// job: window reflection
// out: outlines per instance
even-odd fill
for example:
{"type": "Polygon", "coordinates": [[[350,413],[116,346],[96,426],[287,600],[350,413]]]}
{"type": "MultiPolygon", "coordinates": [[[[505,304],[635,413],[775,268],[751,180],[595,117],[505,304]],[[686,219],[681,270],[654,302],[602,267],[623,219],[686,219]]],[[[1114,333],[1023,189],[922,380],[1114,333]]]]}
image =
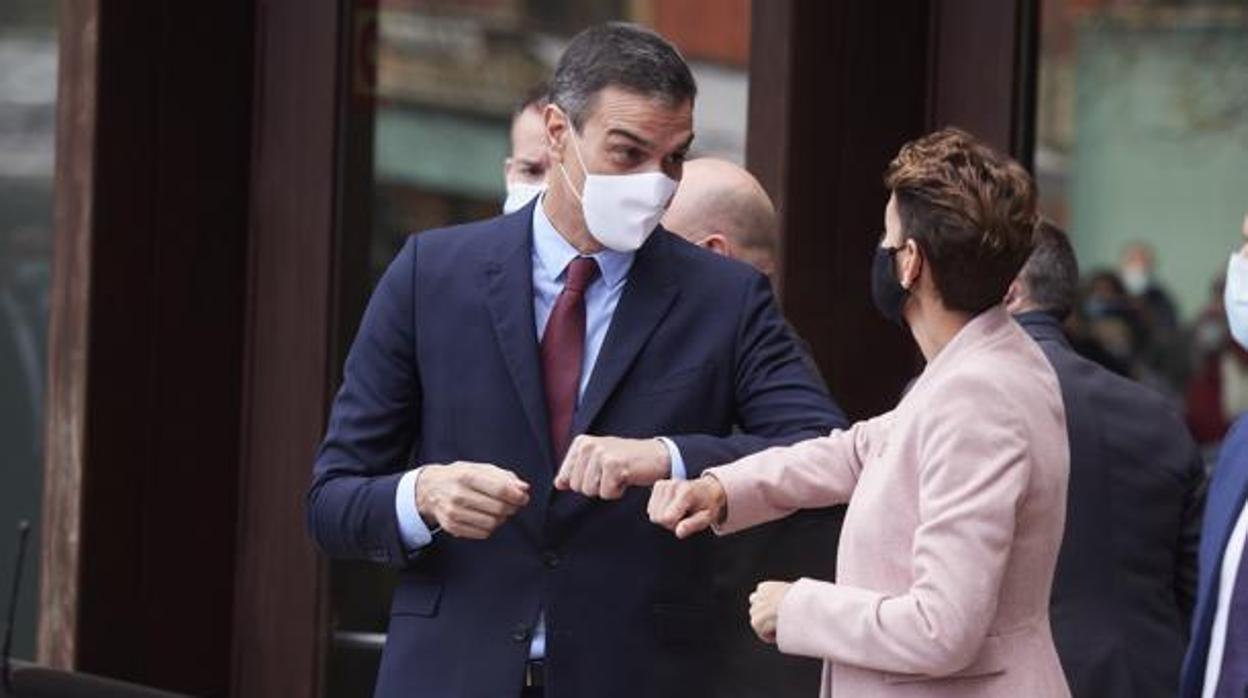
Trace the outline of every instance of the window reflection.
{"type": "Polygon", "coordinates": [[[1248,360],[1233,356],[1222,315],[1220,278],[1248,207],[1248,32],[1248,4],[1240,0],[1048,0],[1043,5],[1038,105],[1036,166],[1043,212],[1070,231],[1086,278],[1083,300],[1071,328],[1097,343],[1132,376],[1157,388],[1186,410],[1199,441],[1213,448],[1229,420],[1248,407],[1236,385],[1248,384],[1248,360]],[[1212,424],[1193,424],[1193,413],[1215,414],[1212,424]]]}
{"type": "Polygon", "coordinates": [[[18,519],[28,519],[33,528],[24,571],[14,637],[15,656],[33,658],[36,627],[39,517],[42,491],[43,414],[50,279],[57,53],[54,17],[50,3],[13,2],[0,9],[0,586],[7,595],[13,573],[17,542],[15,527],[18,519]]]}

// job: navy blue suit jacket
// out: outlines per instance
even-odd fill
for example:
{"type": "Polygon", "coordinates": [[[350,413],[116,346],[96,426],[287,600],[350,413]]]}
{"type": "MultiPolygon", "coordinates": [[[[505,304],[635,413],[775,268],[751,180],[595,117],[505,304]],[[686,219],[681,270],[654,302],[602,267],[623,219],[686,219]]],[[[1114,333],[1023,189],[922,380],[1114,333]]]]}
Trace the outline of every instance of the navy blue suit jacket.
{"type": "Polygon", "coordinates": [[[1058,376],[1066,412],[1070,454],[1067,521],[1053,584],[1051,618],[1055,644],[1074,698],[1173,698],[1177,687],[1196,590],[1198,544],[1203,500],[1204,472],[1199,452],[1182,419],[1160,394],[1083,358],[1072,349],[1057,318],[1045,311],[1018,315],[1017,320],[1042,349],[1058,376]]]}
{"type": "MultiPolygon", "coordinates": [[[[335,400],[306,505],[314,540],[332,557],[367,559],[401,568],[375,695],[496,698],[517,695],[538,611],[546,611],[548,697],[707,696],[714,623],[707,537],[681,542],[647,520],[648,489],[632,488],[620,501],[604,502],[551,490],[556,467],[548,434],[533,308],[531,206],[507,216],[410,237],[375,289],[346,362],[343,385],[335,400]],[[415,465],[461,460],[491,463],[514,471],[531,485],[532,502],[484,542],[437,535],[431,545],[410,556],[400,541],[394,496],[401,473],[415,465]]],[[[574,433],[639,437],[668,436],[680,448],[689,476],[773,444],[791,443],[844,425],[844,418],[807,368],[762,276],[745,265],[718,257],[659,228],[639,251],[574,421],[574,433]]]]}
{"type": "Polygon", "coordinates": [[[1237,420],[1225,439],[1210,482],[1206,503],[1199,557],[1199,577],[1197,601],[1192,623],[1191,640],[1184,663],[1180,691],[1181,698],[1197,698],[1201,695],[1220,583],[1220,575],[1224,552],[1233,528],[1248,496],[1248,414],[1237,420]]]}

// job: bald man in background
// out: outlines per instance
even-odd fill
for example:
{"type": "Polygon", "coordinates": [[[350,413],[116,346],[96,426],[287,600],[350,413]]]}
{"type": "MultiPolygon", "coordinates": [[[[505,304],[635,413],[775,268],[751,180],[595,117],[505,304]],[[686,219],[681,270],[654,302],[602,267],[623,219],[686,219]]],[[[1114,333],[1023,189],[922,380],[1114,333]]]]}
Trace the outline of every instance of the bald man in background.
{"type": "MultiPolygon", "coordinates": [[[[716,637],[719,642],[715,694],[718,698],[809,698],[819,693],[821,664],[818,660],[780,654],[775,646],[762,643],[748,625],[749,595],[760,581],[771,579],[794,580],[804,576],[833,582],[836,563],[834,542],[839,538],[845,506],[803,511],[785,519],[715,540],[715,598],[720,610],[716,637]]],[[[663,227],[695,244],[754,266],[775,284],[779,253],[778,223],[774,205],[758,181],[747,170],[724,160],[701,158],[686,162],[679,188],[662,221],[663,227]]],[[[794,332],[813,377],[822,380],[804,342],[794,332]]]]}

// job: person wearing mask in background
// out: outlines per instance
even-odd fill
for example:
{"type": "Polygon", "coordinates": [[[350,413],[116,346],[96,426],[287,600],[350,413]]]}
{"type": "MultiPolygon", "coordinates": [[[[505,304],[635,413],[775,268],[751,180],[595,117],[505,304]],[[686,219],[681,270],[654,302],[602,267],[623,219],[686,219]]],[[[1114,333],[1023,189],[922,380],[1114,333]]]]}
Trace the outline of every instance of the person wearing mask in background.
{"type": "Polygon", "coordinates": [[[556,68],[544,114],[550,169],[545,193],[514,214],[411,236],[378,283],[347,358],[307,497],[308,526],[315,542],[332,557],[368,560],[398,568],[398,577],[376,689],[377,698],[638,698],[698,698],[712,694],[702,679],[714,669],[713,647],[703,640],[714,623],[709,540],[681,546],[646,521],[647,487],[662,478],[697,477],[706,468],[776,445],[814,437],[846,421],[806,368],[762,274],[690,244],[657,225],[677,187],[693,136],[694,77],[677,49],[653,31],[613,22],[588,28],[570,40],[556,68]]]}
{"type": "MultiPolygon", "coordinates": [[[[1230,334],[1227,323],[1230,310],[1224,302],[1231,297],[1226,279],[1216,281],[1213,290],[1221,292],[1209,304],[1198,321],[1194,333],[1203,350],[1186,390],[1185,399],[1188,424],[1198,441],[1211,454],[1216,455],[1218,448],[1234,421],[1242,414],[1248,412],[1248,350],[1230,334]],[[1214,312],[1220,312],[1220,317],[1213,317],[1214,312]]],[[[1243,224],[1244,235],[1248,237],[1248,216],[1243,224]]]]}
{"type": "Polygon", "coordinates": [[[1056,375],[1040,349],[1010,317],[1001,300],[1029,255],[1036,218],[1034,184],[1024,169],[964,132],[948,128],[906,144],[890,165],[884,182],[892,193],[884,213],[885,230],[872,268],[872,296],[883,315],[908,328],[927,361],[926,368],[893,411],[790,447],[772,448],[686,481],[661,481],[654,486],[649,507],[651,519],[684,539],[713,524],[721,535],[784,517],[800,509],[850,502],[840,542],[836,584],[808,579],[762,582],[751,598],[750,621],[758,636],[786,653],[825,659],[823,697],[1060,698],[1070,695],[1052,639],[1048,610],[1053,573],[1063,532],[1069,456],[1061,394],[1056,375]]]}
{"type": "Polygon", "coordinates": [[[1136,310],[1142,330],[1136,354],[1141,381],[1160,391],[1177,404],[1181,402],[1186,383],[1191,372],[1189,346],[1181,328],[1179,311],[1171,295],[1159,282],[1156,275],[1156,258],[1152,246],[1141,240],[1126,245],[1121,256],[1119,270],[1123,284],[1136,310]]]}
{"type": "MultiPolygon", "coordinates": [[[[1248,415],[1236,420],[1224,442],[1211,478],[1201,532],[1198,592],[1189,646],[1182,674],[1180,698],[1239,698],[1248,694],[1248,557],[1244,548],[1248,540],[1248,415]]],[[[1243,228],[1244,244],[1231,255],[1227,268],[1224,303],[1231,335],[1241,347],[1248,348],[1248,216],[1244,217],[1243,228]]]]}
{"type": "Polygon", "coordinates": [[[1007,309],[1042,349],[1058,375],[1066,412],[1071,461],[1065,533],[1054,580],[1051,610],[1054,639],[1074,698],[1171,698],[1177,690],[1195,594],[1204,473],[1200,453],[1178,414],[1158,392],[1115,374],[1074,352],[1061,327],[1076,302],[1079,274],[1076,256],[1065,233],[1045,220],[1037,228],[1032,255],[1006,295],[1007,309]]]}
{"type": "MultiPolygon", "coordinates": [[[[757,584],[766,579],[807,577],[832,581],[835,573],[835,545],[844,515],[844,506],[806,510],[791,517],[715,541],[716,600],[721,609],[715,639],[721,648],[715,678],[716,698],[809,698],[817,694],[822,666],[817,660],[780,654],[772,645],[760,643],[740,616],[757,584]]],[[[725,160],[704,157],[686,162],[681,184],[661,224],[670,231],[718,254],[743,261],[774,280],[779,254],[779,230],[774,206],[759,182],[747,170],[725,160]]],[[[813,361],[808,361],[813,375],[819,372],[813,361]]]]}
{"type": "Polygon", "coordinates": [[[1150,335],[1165,336],[1177,332],[1179,324],[1177,308],[1170,295],[1161,285],[1156,278],[1156,258],[1152,246],[1142,241],[1133,241],[1124,247],[1120,259],[1119,274],[1126,291],[1142,310],[1143,320],[1150,335]]]}
{"type": "Polygon", "coordinates": [[[504,161],[503,171],[506,185],[506,197],[503,204],[503,213],[508,214],[521,209],[545,189],[545,180],[550,162],[547,146],[543,113],[548,102],[549,84],[544,82],[532,87],[513,112],[510,129],[510,139],[511,153],[504,161]]]}

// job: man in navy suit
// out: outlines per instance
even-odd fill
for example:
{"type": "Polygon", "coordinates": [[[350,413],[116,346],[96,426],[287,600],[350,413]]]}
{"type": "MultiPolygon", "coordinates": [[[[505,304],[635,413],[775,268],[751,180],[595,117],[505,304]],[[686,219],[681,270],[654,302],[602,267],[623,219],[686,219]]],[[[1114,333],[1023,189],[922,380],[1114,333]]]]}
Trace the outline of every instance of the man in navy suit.
{"type": "MultiPolygon", "coordinates": [[[[1238,419],[1224,441],[1209,487],[1200,546],[1198,596],[1192,623],[1192,637],[1184,663],[1179,698],[1219,698],[1248,696],[1248,558],[1245,549],[1248,531],[1248,419],[1247,414],[1238,419]]],[[[1232,254],[1228,264],[1225,292],[1225,309],[1233,340],[1248,350],[1248,246],[1248,242],[1232,254]]],[[[1243,235],[1248,240],[1248,219],[1246,215],[1243,224],[1243,235]]]]}
{"type": "Polygon", "coordinates": [[[613,24],[590,28],[572,40],[557,66],[544,116],[551,163],[545,194],[512,215],[411,237],[378,284],[350,352],[308,494],[309,527],[319,546],[335,557],[368,559],[400,569],[376,696],[614,698],[709,695],[714,617],[707,540],[684,546],[647,523],[647,487],[659,479],[696,477],[706,468],[773,445],[798,441],[846,424],[843,416],[811,374],[775,305],[767,280],[753,269],[688,244],[659,227],[692,139],[693,75],[673,47],[656,34],[630,25],[613,24]]]}
{"type": "Polygon", "coordinates": [[[1065,233],[1045,220],[1035,231],[1033,252],[1007,294],[1007,308],[1041,348],[1057,373],[1065,407],[1071,461],[1065,533],[1053,582],[1051,616],[1054,640],[1073,698],[1174,698],[1195,596],[1200,520],[1203,505],[1204,467],[1197,447],[1175,409],[1156,390],[1122,377],[1075,353],[1061,325],[1076,303],[1079,273],[1075,254],[1065,233]]]}

